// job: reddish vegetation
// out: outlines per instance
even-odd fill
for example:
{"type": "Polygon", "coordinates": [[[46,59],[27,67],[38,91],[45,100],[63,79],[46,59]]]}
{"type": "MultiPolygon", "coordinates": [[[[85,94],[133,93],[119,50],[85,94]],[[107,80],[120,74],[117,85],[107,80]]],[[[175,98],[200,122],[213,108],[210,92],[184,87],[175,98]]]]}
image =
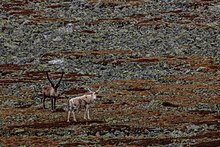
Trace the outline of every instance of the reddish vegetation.
{"type": "Polygon", "coordinates": [[[139,58],[135,59],[131,58],[131,59],[126,58],[124,59],[119,59],[113,60],[115,59],[105,60],[99,61],[96,63],[102,63],[106,64],[112,62],[116,63],[129,62],[135,62],[139,63],[150,62],[157,62],[160,60],[157,58],[146,58],[142,57],[144,58],[139,58]]]}
{"type": "Polygon", "coordinates": [[[208,141],[201,143],[195,144],[197,145],[192,145],[192,147],[202,147],[200,146],[209,147],[218,147],[220,143],[220,140],[215,140],[213,141],[208,141]]]}
{"type": "Polygon", "coordinates": [[[187,7],[194,7],[205,6],[209,6],[213,3],[210,3],[214,1],[212,0],[202,0],[200,1],[194,2],[187,5],[187,7]]]}
{"type": "Polygon", "coordinates": [[[39,13],[33,10],[20,10],[18,11],[12,11],[8,13],[11,15],[31,15],[39,13]]]}
{"type": "MultiPolygon", "coordinates": [[[[130,16],[128,16],[124,18],[105,18],[94,20],[90,22],[85,22],[86,25],[93,25],[101,23],[126,23],[132,21],[135,19],[139,20],[136,23],[137,26],[146,27],[159,26],[163,24],[169,25],[170,23],[174,23],[182,25],[186,25],[192,27],[197,27],[205,29],[213,29],[210,25],[201,24],[207,21],[206,19],[202,18],[201,14],[207,13],[206,11],[198,12],[194,10],[192,11],[186,11],[180,10],[176,9],[178,10],[163,11],[161,12],[162,14],[167,13],[172,13],[177,14],[179,18],[183,19],[182,21],[168,22],[165,21],[163,17],[159,16],[150,19],[144,20],[143,19],[145,18],[146,14],[134,14],[130,16]],[[191,20],[190,22],[187,20],[191,20]]],[[[1,9],[8,11],[9,15],[14,15],[18,16],[21,15],[32,15],[34,18],[28,23],[27,24],[35,23],[52,22],[64,22],[65,24],[70,23],[75,23],[80,22],[75,20],[70,20],[66,18],[51,18],[45,17],[43,13],[28,9],[24,9],[23,6],[27,7],[30,5],[29,4],[26,0],[25,2],[21,1],[10,1],[9,3],[3,4],[3,8],[1,9]]],[[[120,1],[116,1],[112,0],[114,1],[104,1],[104,7],[111,7],[116,5],[125,3],[135,7],[137,7],[144,1],[136,0],[120,1]]],[[[214,1],[212,0],[200,0],[202,1],[197,1],[187,4],[187,7],[191,8],[208,6],[212,5],[214,1]]],[[[60,8],[66,6],[59,4],[54,4],[50,5],[45,6],[48,8],[55,9],[60,8]]],[[[84,34],[85,33],[93,33],[96,31],[94,30],[85,30],[84,34]]],[[[36,3],[39,2],[44,2],[44,0],[31,0],[36,3]]],[[[220,18],[215,16],[211,16],[212,20],[219,19],[220,18]]],[[[90,0],[91,4],[94,4],[98,1],[94,0],[90,0]]]]}
{"type": "Polygon", "coordinates": [[[162,105],[168,107],[180,107],[177,105],[173,104],[169,102],[163,102],[162,105]]]}
{"type": "Polygon", "coordinates": [[[185,13],[183,14],[192,13],[190,11],[176,10],[172,10],[168,11],[163,11],[160,13],[171,13],[180,14],[185,13]]]}
{"type": "Polygon", "coordinates": [[[195,14],[193,15],[189,14],[191,15],[184,15],[179,17],[181,17],[192,20],[200,16],[195,14]]]}
{"type": "Polygon", "coordinates": [[[84,33],[88,33],[91,34],[96,33],[94,31],[90,30],[84,30],[80,32],[84,33]]]}
{"type": "Polygon", "coordinates": [[[145,14],[134,14],[128,17],[130,18],[137,19],[142,18],[146,16],[145,14]]]}
{"type": "Polygon", "coordinates": [[[19,10],[22,11],[22,8],[18,7],[3,7],[3,10],[8,11],[14,11],[12,10],[17,11],[19,10]]]}
{"type": "Polygon", "coordinates": [[[153,22],[160,21],[164,18],[161,17],[154,17],[156,18],[147,19],[149,20],[144,20],[138,23],[139,24],[145,23],[149,23],[153,22]]]}
{"type": "Polygon", "coordinates": [[[47,53],[42,56],[44,58],[56,56],[56,57],[69,56],[85,56],[90,54],[95,55],[99,55],[114,54],[130,54],[134,52],[135,51],[129,50],[130,51],[124,50],[116,50],[118,49],[112,50],[108,50],[102,49],[104,50],[87,50],[89,51],[81,50],[70,51],[62,52],[51,52],[47,53]]]}
{"type": "Polygon", "coordinates": [[[15,125],[7,127],[10,129],[17,128],[31,128],[38,129],[53,128],[66,127],[72,124],[65,122],[67,121],[56,121],[54,122],[40,123],[36,123],[25,125],[15,125]]]}
{"type": "Polygon", "coordinates": [[[13,7],[24,6],[24,4],[22,3],[7,3],[9,4],[4,4],[2,5],[4,9],[7,8],[5,9],[10,8],[12,7],[13,9],[13,7]]]}
{"type": "Polygon", "coordinates": [[[85,24],[90,26],[91,25],[99,24],[100,23],[126,23],[130,21],[123,18],[102,18],[104,19],[100,19],[94,20],[90,22],[86,22],[85,24]]]}
{"type": "Polygon", "coordinates": [[[45,7],[55,9],[58,8],[63,7],[63,5],[57,4],[55,5],[49,5],[45,7]]]}
{"type": "Polygon", "coordinates": [[[2,71],[11,70],[22,70],[25,68],[22,68],[26,66],[27,65],[23,65],[11,64],[1,64],[0,67],[2,71]]]}
{"type": "Polygon", "coordinates": [[[70,89],[72,90],[65,91],[65,93],[63,94],[70,95],[74,95],[78,94],[85,93],[88,91],[84,89],[70,89]]]}
{"type": "Polygon", "coordinates": [[[1,143],[6,145],[17,146],[24,145],[24,144],[28,146],[36,145],[39,146],[43,146],[47,145],[49,146],[53,146],[57,145],[57,142],[50,139],[51,138],[45,137],[35,137],[37,136],[25,138],[20,136],[14,136],[10,137],[6,137],[8,138],[0,137],[0,141],[1,143]]]}
{"type": "Polygon", "coordinates": [[[79,22],[79,21],[67,19],[68,18],[57,18],[43,17],[35,17],[37,18],[33,18],[31,21],[35,23],[51,22],[64,22],[65,24],[70,23],[75,23],[79,22]]]}

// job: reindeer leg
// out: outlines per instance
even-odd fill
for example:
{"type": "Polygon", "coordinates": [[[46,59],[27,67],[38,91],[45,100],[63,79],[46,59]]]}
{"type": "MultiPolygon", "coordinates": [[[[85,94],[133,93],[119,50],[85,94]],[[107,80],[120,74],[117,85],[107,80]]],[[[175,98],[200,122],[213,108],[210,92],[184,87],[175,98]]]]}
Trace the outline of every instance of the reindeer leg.
{"type": "Polygon", "coordinates": [[[85,121],[87,119],[86,115],[87,117],[87,109],[85,109],[84,116],[85,121]]]}
{"type": "Polygon", "coordinates": [[[73,109],[72,113],[73,115],[73,119],[76,123],[77,122],[75,117],[75,113],[73,109]]]}
{"type": "Polygon", "coordinates": [[[89,105],[87,105],[87,117],[90,121],[91,119],[89,113],[89,105]]]}
{"type": "Polygon", "coordinates": [[[71,111],[69,109],[68,114],[67,122],[70,122],[70,115],[71,111]]]}
{"type": "Polygon", "coordinates": [[[84,115],[84,119],[89,119],[90,121],[89,112],[89,105],[86,105],[86,109],[84,115]]]}
{"type": "Polygon", "coordinates": [[[51,108],[53,112],[54,104],[54,99],[55,98],[51,97],[51,108]]]}
{"type": "Polygon", "coordinates": [[[72,109],[72,107],[70,107],[70,102],[68,102],[68,113],[67,122],[70,122],[70,116],[72,109]]]}
{"type": "Polygon", "coordinates": [[[91,120],[89,113],[89,109],[88,108],[87,116],[88,120],[91,120]]]}
{"type": "Polygon", "coordinates": [[[46,97],[44,93],[43,95],[43,101],[42,99],[43,105],[43,109],[47,109],[45,107],[45,99],[46,97]]]}
{"type": "Polygon", "coordinates": [[[56,97],[54,97],[54,110],[56,110],[56,97]]]}

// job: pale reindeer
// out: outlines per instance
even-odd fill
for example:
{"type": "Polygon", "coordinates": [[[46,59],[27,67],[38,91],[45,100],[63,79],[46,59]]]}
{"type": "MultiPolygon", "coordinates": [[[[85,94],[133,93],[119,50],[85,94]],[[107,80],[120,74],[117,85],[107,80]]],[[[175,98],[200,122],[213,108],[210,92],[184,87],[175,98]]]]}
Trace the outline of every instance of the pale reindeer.
{"type": "Polygon", "coordinates": [[[76,111],[80,108],[85,108],[84,117],[85,120],[88,119],[90,120],[89,111],[90,104],[92,104],[96,99],[96,95],[101,88],[100,86],[98,90],[94,92],[88,88],[89,94],[88,94],[81,96],[73,98],[72,97],[69,101],[69,106],[68,115],[67,122],[70,122],[70,115],[72,111],[73,119],[76,123],[75,111],[76,111]]]}
{"type": "Polygon", "coordinates": [[[56,98],[59,97],[60,93],[58,91],[58,87],[59,87],[64,74],[64,72],[62,72],[62,74],[57,84],[55,86],[54,84],[50,79],[48,73],[49,72],[46,72],[47,78],[51,85],[52,86],[47,85],[42,88],[42,93],[43,97],[42,101],[43,103],[43,107],[45,110],[45,100],[46,98],[50,98],[51,100],[52,110],[53,112],[56,108],[56,98]]]}

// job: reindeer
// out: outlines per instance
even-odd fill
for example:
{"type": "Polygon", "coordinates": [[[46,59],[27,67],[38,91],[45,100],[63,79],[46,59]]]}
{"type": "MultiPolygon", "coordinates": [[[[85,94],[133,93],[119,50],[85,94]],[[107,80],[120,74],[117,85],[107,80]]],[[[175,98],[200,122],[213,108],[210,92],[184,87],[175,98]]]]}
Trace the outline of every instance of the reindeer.
{"type": "Polygon", "coordinates": [[[43,97],[42,101],[43,103],[43,107],[45,110],[45,100],[46,98],[50,98],[51,100],[52,107],[52,111],[54,111],[56,108],[56,98],[60,95],[58,91],[57,90],[60,85],[62,79],[64,74],[64,73],[63,71],[61,77],[56,85],[54,85],[54,84],[50,79],[48,73],[49,72],[46,72],[47,78],[51,85],[52,86],[47,85],[42,88],[42,93],[43,97]]]}
{"type": "Polygon", "coordinates": [[[75,111],[76,111],[80,108],[85,108],[84,117],[85,120],[88,119],[90,120],[89,112],[89,108],[90,104],[94,102],[96,99],[96,93],[98,93],[101,88],[100,86],[98,90],[94,92],[88,88],[89,94],[88,94],[81,96],[73,98],[72,97],[69,101],[69,106],[68,115],[67,122],[71,121],[70,120],[70,115],[72,111],[73,117],[73,119],[76,123],[75,111]]]}

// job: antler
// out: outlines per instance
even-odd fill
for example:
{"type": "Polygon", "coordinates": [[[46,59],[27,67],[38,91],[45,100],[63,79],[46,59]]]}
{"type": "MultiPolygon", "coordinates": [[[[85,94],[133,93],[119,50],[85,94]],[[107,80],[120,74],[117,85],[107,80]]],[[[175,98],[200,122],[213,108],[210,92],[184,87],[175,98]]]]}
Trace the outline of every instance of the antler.
{"type": "Polygon", "coordinates": [[[94,92],[89,88],[87,88],[89,92],[93,93],[91,92],[94,92]]]}
{"type": "Polygon", "coordinates": [[[64,73],[63,71],[60,79],[56,85],[55,87],[58,88],[60,85],[60,83],[63,77],[64,73]]]}
{"type": "MultiPolygon", "coordinates": [[[[98,91],[102,88],[101,87],[100,85],[99,88],[96,92],[95,90],[95,93],[100,92],[98,91]]],[[[93,91],[89,88],[87,88],[89,92],[93,93],[93,91]]]]}
{"type": "Polygon", "coordinates": [[[54,86],[54,85],[52,81],[51,81],[49,77],[48,72],[46,72],[47,78],[53,88],[54,86]]]}
{"type": "Polygon", "coordinates": [[[99,89],[94,93],[98,93],[101,88],[101,86],[99,86],[99,89]]]}

